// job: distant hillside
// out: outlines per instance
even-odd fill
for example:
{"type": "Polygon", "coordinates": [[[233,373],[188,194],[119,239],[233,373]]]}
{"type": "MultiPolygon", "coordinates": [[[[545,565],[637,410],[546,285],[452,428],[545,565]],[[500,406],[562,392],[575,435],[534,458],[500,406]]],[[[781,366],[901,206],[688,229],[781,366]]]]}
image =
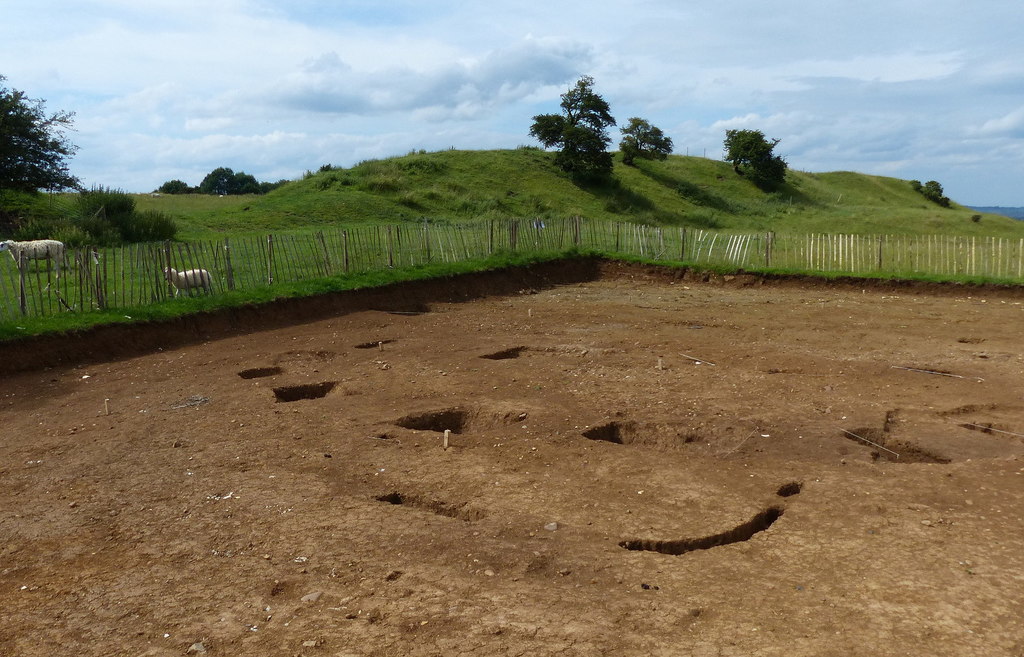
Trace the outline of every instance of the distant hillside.
{"type": "MultiPolygon", "coordinates": [[[[285,185],[264,196],[247,198],[242,202],[214,198],[204,211],[198,208],[205,202],[197,198],[178,214],[182,237],[197,237],[223,231],[276,231],[339,223],[470,222],[504,217],[545,218],[573,215],[661,225],[741,231],[848,233],[943,233],[973,235],[1024,236],[1024,223],[987,213],[956,205],[948,210],[926,200],[905,180],[847,172],[811,173],[790,170],[783,188],[768,195],[736,173],[728,163],[697,157],[672,156],[663,162],[639,161],[636,167],[624,166],[617,154],[613,183],[599,186],[574,185],[553,163],[553,153],[526,147],[514,150],[421,152],[382,160],[367,161],[350,168],[328,169],[285,185]]],[[[181,202],[164,197],[139,197],[140,209],[168,209],[181,202]]]]}
{"type": "Polygon", "coordinates": [[[996,206],[986,207],[972,206],[972,209],[981,212],[1000,215],[1019,220],[1024,220],[1024,207],[1004,207],[996,206]]]}

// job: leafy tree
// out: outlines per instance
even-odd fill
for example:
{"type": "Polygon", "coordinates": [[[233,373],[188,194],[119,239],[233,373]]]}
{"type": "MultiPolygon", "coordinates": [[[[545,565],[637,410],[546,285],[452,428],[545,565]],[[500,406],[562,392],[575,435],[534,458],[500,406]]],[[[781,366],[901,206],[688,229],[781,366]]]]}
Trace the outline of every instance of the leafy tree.
{"type": "Polygon", "coordinates": [[[561,96],[562,114],[534,115],[530,133],[548,148],[559,146],[560,150],[555,159],[557,165],[574,177],[585,179],[606,177],[611,173],[613,166],[612,158],[606,147],[612,142],[606,130],[615,124],[608,103],[599,95],[593,91],[593,78],[585,76],[578,80],[574,86],[561,96]]]}
{"type": "Polygon", "coordinates": [[[774,154],[773,149],[779,143],[780,139],[767,140],[761,130],[727,130],[725,142],[726,160],[732,163],[735,171],[741,175],[747,175],[753,183],[764,190],[773,190],[784,182],[787,166],[783,158],[774,154]]]}
{"type": "Polygon", "coordinates": [[[242,172],[238,172],[233,176],[231,185],[232,191],[229,193],[236,194],[260,194],[260,184],[253,175],[242,172]]]}
{"type": "Polygon", "coordinates": [[[644,119],[634,117],[629,119],[628,125],[620,130],[624,136],[619,146],[623,154],[623,162],[627,165],[633,165],[635,158],[663,160],[672,152],[673,146],[671,138],[665,136],[662,130],[654,126],[644,119]]]}
{"type": "Polygon", "coordinates": [[[198,189],[199,193],[225,195],[248,194],[258,194],[263,193],[261,183],[253,176],[244,172],[234,172],[231,168],[221,167],[210,172],[199,185],[198,189]]]}
{"type": "Polygon", "coordinates": [[[200,193],[209,194],[226,195],[231,193],[233,181],[235,173],[232,169],[224,167],[220,167],[215,169],[205,176],[198,188],[200,193]]]}
{"type": "Polygon", "coordinates": [[[186,182],[176,179],[163,183],[156,191],[160,193],[169,194],[184,194],[193,192],[193,190],[186,182]]]}
{"type": "Polygon", "coordinates": [[[6,77],[0,75],[0,189],[34,192],[43,189],[58,190],[79,188],[79,180],[70,174],[67,161],[77,149],[67,138],[64,133],[72,128],[73,113],[62,111],[47,115],[42,99],[29,99],[24,92],[7,88],[2,84],[6,77]]]}
{"type": "Polygon", "coordinates": [[[290,182],[290,181],[286,179],[282,179],[276,182],[263,182],[259,183],[260,194],[265,194],[286,184],[290,182]]]}
{"type": "Polygon", "coordinates": [[[931,201],[943,207],[949,208],[951,202],[949,198],[944,195],[944,191],[942,185],[938,182],[934,180],[928,181],[923,185],[917,180],[910,181],[912,187],[926,198],[931,201]]]}

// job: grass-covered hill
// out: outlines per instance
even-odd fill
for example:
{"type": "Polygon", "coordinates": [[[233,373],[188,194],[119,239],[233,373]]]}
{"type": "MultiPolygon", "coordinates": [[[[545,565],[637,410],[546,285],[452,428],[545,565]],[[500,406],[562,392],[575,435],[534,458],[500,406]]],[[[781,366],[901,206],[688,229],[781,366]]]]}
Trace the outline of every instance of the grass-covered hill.
{"type": "Polygon", "coordinates": [[[554,154],[529,147],[513,150],[420,152],[394,158],[366,161],[348,169],[328,168],[259,197],[139,196],[139,208],[163,210],[178,219],[181,238],[194,238],[222,232],[281,231],[344,223],[469,222],[508,217],[550,218],[574,215],[623,221],[736,231],[755,231],[879,234],[937,233],[994,236],[1024,236],[1024,223],[955,204],[945,209],[926,199],[905,180],[847,172],[812,173],[790,170],[783,188],[767,194],[733,171],[728,163],[697,157],[672,156],[664,162],[640,161],[633,167],[623,165],[617,155],[613,182],[605,185],[576,185],[553,164],[554,154]]]}

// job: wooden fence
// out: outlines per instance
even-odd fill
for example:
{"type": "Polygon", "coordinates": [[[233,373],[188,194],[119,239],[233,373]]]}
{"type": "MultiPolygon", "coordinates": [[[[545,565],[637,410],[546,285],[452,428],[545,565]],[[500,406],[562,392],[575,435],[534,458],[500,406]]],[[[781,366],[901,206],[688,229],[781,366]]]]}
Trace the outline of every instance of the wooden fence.
{"type": "Polygon", "coordinates": [[[11,258],[0,258],[0,320],[102,309],[128,309],[168,299],[174,292],[164,277],[165,266],[181,270],[204,267],[212,274],[214,293],[353,273],[479,258],[502,251],[553,253],[576,247],[665,261],[839,273],[926,274],[980,276],[1010,282],[1024,282],[1024,239],[941,236],[873,236],[830,234],[784,235],[769,233],[728,234],[704,230],[587,220],[577,217],[561,220],[507,220],[467,225],[412,224],[342,228],[311,233],[226,238],[214,241],[137,244],[111,248],[69,249],[61,277],[44,262],[17,263],[11,258]]]}

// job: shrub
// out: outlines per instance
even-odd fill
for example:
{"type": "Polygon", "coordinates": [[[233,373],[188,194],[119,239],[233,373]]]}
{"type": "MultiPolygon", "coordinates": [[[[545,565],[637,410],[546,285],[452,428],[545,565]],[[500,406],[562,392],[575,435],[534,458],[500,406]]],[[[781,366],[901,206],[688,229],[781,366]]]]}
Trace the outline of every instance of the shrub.
{"type": "Polygon", "coordinates": [[[61,223],[60,219],[51,217],[35,216],[31,216],[21,221],[12,234],[16,241],[26,241],[42,239],[58,239],[53,236],[57,231],[61,223]]]}
{"type": "Polygon", "coordinates": [[[52,238],[61,241],[69,248],[79,248],[87,246],[92,243],[91,236],[80,227],[68,222],[62,222],[56,226],[52,234],[52,238]]]}
{"type": "Polygon", "coordinates": [[[121,226],[120,233],[123,240],[129,242],[142,242],[163,241],[173,239],[177,231],[177,226],[171,218],[162,212],[154,210],[148,210],[135,213],[130,221],[121,226]]]}

